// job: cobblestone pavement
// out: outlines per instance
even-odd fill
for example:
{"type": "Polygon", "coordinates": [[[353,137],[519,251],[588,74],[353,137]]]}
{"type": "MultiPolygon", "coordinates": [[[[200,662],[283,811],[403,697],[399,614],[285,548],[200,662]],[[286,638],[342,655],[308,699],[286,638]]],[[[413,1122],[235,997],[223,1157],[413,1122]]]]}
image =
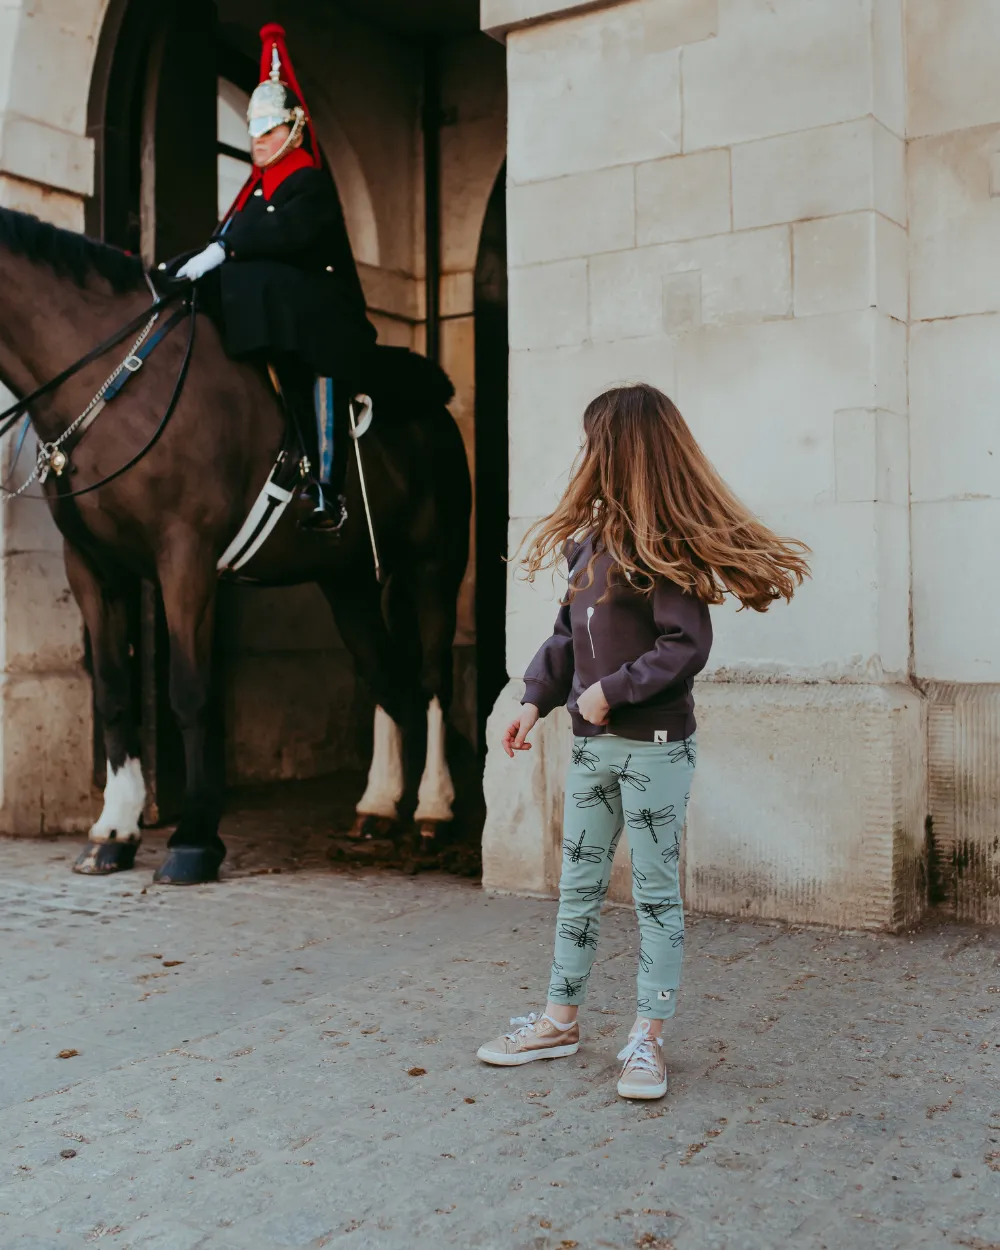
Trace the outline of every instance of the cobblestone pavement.
{"type": "MultiPolygon", "coordinates": [[[[634,920],[627,911],[608,913],[579,1056],[502,1071],[477,1064],[475,1046],[542,1000],[549,961],[553,903],[484,896],[473,883],[445,877],[316,867],[259,876],[245,853],[239,874],[212,888],[144,888],[160,847],[143,849],[141,871],[107,880],[73,877],[74,842],[5,841],[0,889],[0,1249],[49,1250],[95,1245],[135,1250],[483,1248],[487,1250],[669,1250],[1000,1248],[1000,935],[946,926],[888,939],[692,918],[680,1012],[668,1035],[672,1091],[661,1105],[628,1105],[615,1097],[615,1061],[633,1012],[634,920]]],[[[257,840],[258,865],[268,862],[270,833],[257,840]]]]}

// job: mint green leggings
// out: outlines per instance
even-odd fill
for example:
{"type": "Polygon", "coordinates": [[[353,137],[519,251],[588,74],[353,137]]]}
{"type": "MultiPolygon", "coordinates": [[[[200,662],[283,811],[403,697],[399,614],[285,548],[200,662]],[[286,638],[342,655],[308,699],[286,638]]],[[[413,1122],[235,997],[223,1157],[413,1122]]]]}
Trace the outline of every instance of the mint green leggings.
{"type": "Polygon", "coordinates": [[[684,923],[679,881],[679,861],[681,841],[696,756],[694,739],[661,744],[604,735],[575,739],[566,784],[563,857],[554,957],[549,990],[550,1000],[573,1005],[583,1002],[598,943],[601,906],[608,890],[615,851],[623,829],[628,828],[634,899],[639,923],[638,1014],[649,1018],[664,1019],[674,1016],[683,955],[684,923]]]}

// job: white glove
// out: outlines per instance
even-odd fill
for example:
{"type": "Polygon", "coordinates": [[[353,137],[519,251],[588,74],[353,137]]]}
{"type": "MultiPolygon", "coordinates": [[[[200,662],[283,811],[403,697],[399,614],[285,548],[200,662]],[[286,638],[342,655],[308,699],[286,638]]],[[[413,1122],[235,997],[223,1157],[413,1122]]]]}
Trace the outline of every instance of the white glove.
{"type": "Polygon", "coordinates": [[[226,258],[225,248],[219,242],[212,242],[201,252],[189,259],[177,272],[177,278],[185,278],[195,281],[223,263],[226,258]]]}

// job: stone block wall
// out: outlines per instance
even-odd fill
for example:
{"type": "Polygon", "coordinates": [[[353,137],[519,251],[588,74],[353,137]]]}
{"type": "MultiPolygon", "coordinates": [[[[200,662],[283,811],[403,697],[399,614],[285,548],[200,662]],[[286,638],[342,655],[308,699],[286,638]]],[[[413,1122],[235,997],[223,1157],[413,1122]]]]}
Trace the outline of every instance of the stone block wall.
{"type": "MultiPolygon", "coordinates": [[[[812,545],[814,576],[792,603],[761,616],[718,609],[712,666],[701,686],[703,767],[695,790],[685,871],[688,900],[708,910],[868,927],[897,927],[920,916],[924,895],[925,733],[922,700],[910,684],[908,309],[909,302],[905,68],[901,4],[892,0],[649,0],[559,7],[495,1],[483,13],[506,39],[510,98],[509,209],[511,272],[511,549],[530,524],[553,507],[581,441],[580,417],[589,398],[617,382],[648,379],[674,397],[710,457],[733,487],[773,528],[812,545]]],[[[541,728],[542,750],[509,766],[499,757],[487,769],[486,884],[515,889],[524,854],[503,867],[512,816],[541,792],[557,808],[566,725],[556,718],[541,728]]],[[[551,626],[556,586],[528,587],[513,575],[509,592],[509,672],[516,679],[551,626]]],[[[531,889],[553,888],[548,851],[532,869],[531,889]]]]}
{"type": "Polygon", "coordinates": [[[911,335],[910,367],[914,665],[930,703],[930,802],[937,897],[965,920],[1000,924],[1000,840],[997,711],[1000,704],[1000,595],[993,572],[993,554],[1000,540],[1000,424],[997,419],[1000,376],[1000,88],[994,52],[1000,32],[1000,9],[990,0],[964,0],[944,7],[929,0],[909,0],[907,10],[911,335]]]}
{"type": "MultiPolygon", "coordinates": [[[[0,507],[0,833],[83,832],[92,823],[92,722],[90,682],[84,670],[82,626],[63,571],[61,540],[38,493],[16,505],[0,507]]],[[[0,14],[0,205],[41,216],[71,230],[83,228],[83,198],[93,190],[93,143],[86,135],[86,103],[94,52],[104,5],[90,0],[10,0],[0,14]]],[[[11,448],[8,441],[1,463],[6,474],[11,448]]],[[[22,460],[29,463],[33,447],[27,446],[22,460]]],[[[0,387],[4,407],[10,396],[0,387]]]]}

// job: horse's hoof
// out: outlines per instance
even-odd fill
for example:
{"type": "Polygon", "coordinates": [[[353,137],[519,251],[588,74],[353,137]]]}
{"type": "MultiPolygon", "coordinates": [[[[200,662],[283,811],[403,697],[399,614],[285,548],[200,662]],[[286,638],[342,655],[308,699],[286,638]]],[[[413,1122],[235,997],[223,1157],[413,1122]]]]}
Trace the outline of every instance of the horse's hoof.
{"type": "Polygon", "coordinates": [[[218,881],[218,872],[225,854],[216,850],[197,847],[177,847],[168,850],[167,857],[153,875],[153,884],[196,885],[218,881]]]}
{"type": "Polygon", "coordinates": [[[86,875],[107,875],[133,869],[139,844],[137,841],[125,842],[113,841],[89,842],[73,865],[74,872],[86,875]]]}
{"type": "Polygon", "coordinates": [[[418,828],[420,840],[420,846],[426,850],[428,850],[435,846],[441,822],[433,820],[424,820],[419,823],[418,828]]]}
{"type": "Polygon", "coordinates": [[[392,837],[397,827],[397,822],[391,818],[371,815],[364,815],[359,813],[352,827],[347,836],[355,840],[384,840],[392,837]]]}

